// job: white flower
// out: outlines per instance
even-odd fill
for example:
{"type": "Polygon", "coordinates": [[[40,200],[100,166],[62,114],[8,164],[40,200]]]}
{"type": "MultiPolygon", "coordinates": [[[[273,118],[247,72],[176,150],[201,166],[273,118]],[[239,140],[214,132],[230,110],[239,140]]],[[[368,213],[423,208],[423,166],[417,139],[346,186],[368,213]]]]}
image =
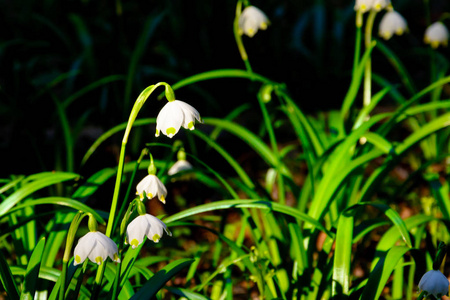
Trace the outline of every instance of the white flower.
{"type": "Polygon", "coordinates": [[[74,250],[74,264],[75,266],[84,262],[86,258],[99,265],[106,260],[108,256],[115,262],[120,262],[118,254],[118,248],[116,244],[108,237],[100,232],[96,231],[94,232],[90,232],[85,235],[78,240],[78,243],[74,250]]]}
{"type": "Polygon", "coordinates": [[[440,44],[447,46],[449,35],[448,29],[440,22],[435,22],[428,27],[425,32],[424,38],[424,42],[428,44],[431,44],[432,48],[436,49],[440,44]]]}
{"type": "Polygon", "coordinates": [[[355,11],[359,11],[363,13],[364,13],[372,9],[376,11],[379,11],[386,7],[390,4],[390,0],[356,0],[356,2],[354,8],[355,11]]]}
{"type": "Polygon", "coordinates": [[[168,171],[168,175],[172,175],[171,176],[182,171],[184,171],[189,170],[193,168],[191,164],[186,160],[178,160],[168,171]]]}
{"type": "Polygon", "coordinates": [[[395,11],[388,11],[383,17],[379,25],[379,35],[383,37],[386,40],[390,39],[394,33],[398,35],[402,35],[407,29],[407,25],[406,21],[400,14],[395,11]]]}
{"type": "Polygon", "coordinates": [[[239,35],[245,34],[250,37],[252,37],[256,34],[259,29],[263,30],[267,29],[267,27],[270,23],[267,17],[261,10],[254,6],[247,6],[242,12],[240,16],[238,21],[239,27],[239,35]]]}
{"type": "Polygon", "coordinates": [[[132,247],[134,249],[143,242],[144,236],[148,236],[148,239],[153,240],[156,244],[162,236],[164,231],[171,237],[171,233],[167,229],[166,225],[159,219],[149,214],[137,216],[127,227],[126,235],[126,243],[129,243],[132,247]]]}
{"type": "Polygon", "coordinates": [[[165,198],[167,195],[167,190],[163,183],[159,180],[159,178],[155,175],[149,174],[151,175],[148,175],[143,179],[139,182],[136,188],[136,195],[139,195],[141,201],[142,200],[144,199],[144,191],[148,199],[152,199],[154,197],[158,197],[159,200],[163,203],[165,203],[165,198]]]}
{"type": "Polygon", "coordinates": [[[175,101],[170,101],[162,108],[157,117],[156,132],[155,136],[159,137],[160,131],[164,134],[171,138],[178,132],[181,126],[187,129],[194,130],[195,119],[202,123],[199,112],[195,108],[188,104],[182,101],[178,100],[173,100],[175,101]]]}
{"type": "Polygon", "coordinates": [[[426,292],[428,296],[428,294],[432,294],[436,299],[440,299],[443,295],[447,295],[449,290],[449,282],[447,278],[438,270],[432,270],[425,273],[422,277],[419,283],[419,289],[426,292]]]}

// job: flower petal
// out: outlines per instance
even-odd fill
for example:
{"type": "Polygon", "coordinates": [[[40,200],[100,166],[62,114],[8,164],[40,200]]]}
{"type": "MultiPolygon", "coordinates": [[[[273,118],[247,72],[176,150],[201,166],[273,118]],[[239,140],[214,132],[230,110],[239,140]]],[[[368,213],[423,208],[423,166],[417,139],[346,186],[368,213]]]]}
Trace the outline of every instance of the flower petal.
{"type": "Polygon", "coordinates": [[[184,121],[184,115],[182,110],[175,100],[167,103],[160,111],[157,117],[157,123],[156,128],[159,136],[159,131],[171,138],[178,132],[180,128],[184,121]]]}
{"type": "Polygon", "coordinates": [[[141,216],[137,216],[133,221],[128,224],[126,232],[127,236],[127,241],[132,247],[134,249],[143,242],[144,237],[146,234],[149,228],[149,226],[146,220],[146,219],[141,216]]]}
{"type": "Polygon", "coordinates": [[[92,233],[94,232],[89,232],[78,240],[78,242],[74,250],[74,266],[83,263],[90,253],[94,247],[96,243],[95,238],[95,234],[92,233]]]}

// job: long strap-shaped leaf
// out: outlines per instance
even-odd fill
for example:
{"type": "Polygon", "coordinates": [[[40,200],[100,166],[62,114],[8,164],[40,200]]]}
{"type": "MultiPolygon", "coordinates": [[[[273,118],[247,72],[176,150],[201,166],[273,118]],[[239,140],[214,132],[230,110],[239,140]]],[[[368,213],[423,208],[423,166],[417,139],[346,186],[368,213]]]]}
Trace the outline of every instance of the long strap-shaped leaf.
{"type": "Polygon", "coordinates": [[[43,188],[54,184],[59,183],[77,178],[80,175],[72,173],[58,172],[53,173],[49,172],[39,174],[43,176],[39,176],[36,180],[26,184],[20,188],[4,200],[0,205],[0,217],[4,215],[8,210],[26,197],[35,192],[43,188]]]}
{"type": "Polygon", "coordinates": [[[321,223],[305,214],[292,207],[274,202],[259,200],[248,200],[241,199],[237,200],[226,200],[218,201],[201,205],[179,212],[164,219],[166,224],[194,215],[209,211],[233,208],[241,208],[246,207],[251,208],[268,209],[291,216],[295,218],[310,224],[318,229],[323,231],[332,237],[334,234],[328,231],[321,223]]]}
{"type": "Polygon", "coordinates": [[[391,274],[404,254],[410,250],[410,247],[400,246],[395,246],[389,250],[386,255],[379,260],[374,269],[370,274],[370,276],[360,299],[366,300],[379,299],[380,296],[391,274]]]}
{"type": "MultiPolygon", "coordinates": [[[[332,198],[337,192],[345,177],[353,171],[356,166],[351,164],[350,165],[352,152],[350,150],[369,128],[384,118],[388,117],[388,114],[381,114],[373,117],[350,134],[333,152],[329,157],[329,164],[324,172],[324,176],[318,186],[309,210],[308,215],[317,220],[321,219],[325,213],[326,208],[329,207],[332,198]],[[342,180],[337,180],[338,177],[342,180]]],[[[374,157],[375,158],[381,154],[382,152],[374,157]]]]}
{"type": "Polygon", "coordinates": [[[156,295],[156,294],[166,282],[183,269],[191,264],[195,260],[191,259],[180,259],[169,264],[156,273],[152,278],[145,283],[142,287],[130,300],[143,300],[150,299],[156,295]]]}
{"type": "Polygon", "coordinates": [[[286,177],[292,178],[292,176],[287,168],[278,158],[265,143],[262,142],[260,138],[245,128],[235,123],[225,120],[218,119],[212,118],[205,118],[204,120],[205,124],[213,125],[224,128],[227,131],[235,135],[247,143],[251,147],[270,165],[274,167],[278,167],[282,174],[288,176],[286,177]]]}
{"type": "Polygon", "coordinates": [[[45,244],[45,238],[42,238],[37,245],[34,250],[29,261],[26,272],[23,284],[23,289],[21,294],[20,299],[23,300],[33,299],[36,289],[36,285],[38,280],[40,267],[45,244]]]}
{"type": "Polygon", "coordinates": [[[7,293],[10,300],[15,300],[19,299],[19,296],[17,287],[11,271],[2,253],[2,251],[0,251],[0,279],[3,287],[7,293]]]}
{"type": "Polygon", "coordinates": [[[447,113],[437,118],[432,121],[421,127],[421,129],[414,132],[409,136],[401,143],[391,151],[395,154],[390,161],[385,163],[376,169],[372,174],[366,181],[361,193],[361,201],[367,201],[370,196],[375,188],[379,186],[380,182],[384,179],[386,174],[390,171],[392,167],[396,165],[398,158],[405,154],[409,149],[422,140],[431,134],[436,132],[450,125],[450,113],[447,113]]]}

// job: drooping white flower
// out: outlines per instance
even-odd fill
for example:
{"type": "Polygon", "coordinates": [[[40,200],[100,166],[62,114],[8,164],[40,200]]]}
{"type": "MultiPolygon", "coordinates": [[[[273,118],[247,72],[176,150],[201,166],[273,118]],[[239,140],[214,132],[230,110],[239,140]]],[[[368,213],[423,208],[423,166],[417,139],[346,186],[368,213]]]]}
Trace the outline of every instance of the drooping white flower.
{"type": "Polygon", "coordinates": [[[139,196],[142,201],[144,198],[144,191],[148,199],[152,199],[154,197],[158,197],[159,200],[163,203],[165,203],[165,198],[167,195],[167,190],[163,183],[162,183],[156,175],[150,174],[149,174],[141,180],[138,184],[136,188],[136,195],[140,195],[139,196]]]}
{"type": "Polygon", "coordinates": [[[134,249],[143,242],[145,236],[156,243],[158,242],[162,236],[164,231],[171,237],[171,232],[167,228],[164,222],[157,218],[149,214],[145,214],[137,217],[127,226],[126,235],[126,243],[130,244],[132,247],[134,249]]]}
{"type": "Polygon", "coordinates": [[[120,262],[118,254],[118,248],[116,244],[108,237],[102,233],[97,231],[91,231],[79,239],[77,245],[74,250],[74,264],[75,266],[84,262],[87,257],[88,259],[94,263],[100,264],[107,259],[108,255],[114,262],[120,262]]]}
{"type": "Polygon", "coordinates": [[[398,13],[395,11],[388,11],[383,17],[379,25],[379,35],[383,37],[386,40],[390,39],[394,33],[398,35],[402,35],[407,29],[407,23],[405,19],[398,13]]]}
{"type": "Polygon", "coordinates": [[[443,23],[439,22],[436,22],[427,27],[424,37],[424,42],[431,45],[431,47],[435,49],[441,44],[446,47],[448,42],[449,36],[449,32],[448,30],[443,23]]]}
{"type": "Polygon", "coordinates": [[[419,283],[419,288],[420,290],[432,295],[438,299],[440,299],[443,295],[447,295],[449,290],[449,282],[447,278],[438,270],[432,270],[425,273],[422,277],[419,283]]]}
{"type": "Polygon", "coordinates": [[[195,119],[202,123],[199,112],[195,108],[188,104],[182,101],[178,100],[170,101],[162,108],[157,117],[156,132],[155,136],[159,136],[161,132],[167,136],[171,138],[178,132],[181,126],[187,129],[194,130],[195,119]]]}
{"type": "Polygon", "coordinates": [[[252,37],[256,34],[259,29],[263,30],[267,29],[267,27],[270,23],[266,15],[258,8],[254,6],[247,6],[242,12],[240,16],[238,21],[239,29],[239,35],[245,34],[250,37],[252,37]]]}
{"type": "Polygon", "coordinates": [[[354,8],[355,11],[359,11],[363,13],[364,13],[370,10],[380,11],[385,8],[390,4],[390,0],[356,0],[354,8]]]}
{"type": "Polygon", "coordinates": [[[172,175],[171,176],[182,171],[184,171],[189,170],[193,168],[191,164],[186,160],[178,160],[168,171],[168,175],[172,175]]]}

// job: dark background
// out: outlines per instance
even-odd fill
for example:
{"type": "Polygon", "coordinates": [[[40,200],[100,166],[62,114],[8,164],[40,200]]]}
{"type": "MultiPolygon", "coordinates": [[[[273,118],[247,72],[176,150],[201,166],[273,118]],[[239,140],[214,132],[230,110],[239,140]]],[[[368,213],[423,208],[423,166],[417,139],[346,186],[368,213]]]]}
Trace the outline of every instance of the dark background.
{"type": "MultiPolygon", "coordinates": [[[[127,120],[135,99],[145,87],[163,81],[171,84],[197,73],[220,68],[245,68],[236,46],[232,30],[236,1],[189,1],[185,0],[145,1],[34,1],[0,0],[0,135],[1,179],[13,174],[29,174],[42,171],[64,170],[64,141],[57,107],[86,86],[111,75],[118,75],[117,80],[105,83],[75,99],[71,104],[64,108],[74,141],[75,155],[74,171],[80,171],[80,160],[88,148],[101,133],[127,120]]],[[[309,1],[281,1],[270,0],[250,2],[265,12],[271,21],[271,26],[265,31],[258,32],[253,38],[242,37],[254,71],[273,80],[286,83],[288,90],[307,114],[339,109],[350,82],[354,48],[354,1],[335,0],[309,1]]],[[[423,33],[428,23],[438,20],[444,12],[450,12],[450,0],[430,0],[428,14],[424,0],[393,0],[393,6],[408,20],[409,32],[384,43],[400,57],[420,89],[429,84],[429,60],[422,54],[427,48],[423,43],[423,33]]],[[[256,94],[260,86],[243,79],[221,79],[199,83],[176,91],[177,98],[188,102],[199,110],[203,117],[223,117],[238,105],[249,102],[257,109],[256,94]]],[[[373,54],[373,73],[379,73],[393,84],[400,83],[399,77],[382,54],[375,50],[373,54]]],[[[102,150],[109,154],[97,158],[99,167],[115,166],[121,137],[117,136],[102,150]]],[[[138,117],[155,117],[163,104],[152,99],[138,117]]],[[[140,138],[143,143],[153,141],[154,126],[140,138]]],[[[249,114],[246,119],[260,123],[260,113],[255,109],[255,115],[249,114]]],[[[439,53],[448,57],[449,49],[438,49],[439,53]]],[[[137,157],[139,148],[129,150],[131,156],[137,157]]],[[[382,12],[377,17],[374,30],[375,36],[382,12]]]]}

